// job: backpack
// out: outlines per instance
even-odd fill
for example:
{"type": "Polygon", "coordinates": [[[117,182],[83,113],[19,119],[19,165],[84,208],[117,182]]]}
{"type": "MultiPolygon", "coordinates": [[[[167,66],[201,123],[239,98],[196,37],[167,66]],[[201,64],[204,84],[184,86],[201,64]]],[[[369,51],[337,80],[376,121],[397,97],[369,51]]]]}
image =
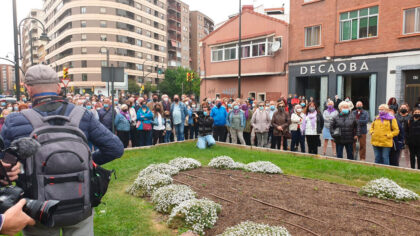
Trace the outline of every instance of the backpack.
{"type": "Polygon", "coordinates": [[[27,158],[25,163],[24,188],[29,197],[41,201],[52,200],[56,200],[60,201],[52,216],[50,225],[59,227],[73,225],[87,218],[92,214],[91,193],[91,178],[93,170],[91,152],[88,146],[86,138],[83,131],[78,127],[86,109],[75,106],[68,117],[63,115],[68,104],[64,104],[60,114],[44,117],[33,109],[22,110],[22,114],[30,121],[34,129],[30,136],[38,141],[42,145],[34,156],[27,158]],[[55,120],[54,125],[49,123],[55,120]]]}

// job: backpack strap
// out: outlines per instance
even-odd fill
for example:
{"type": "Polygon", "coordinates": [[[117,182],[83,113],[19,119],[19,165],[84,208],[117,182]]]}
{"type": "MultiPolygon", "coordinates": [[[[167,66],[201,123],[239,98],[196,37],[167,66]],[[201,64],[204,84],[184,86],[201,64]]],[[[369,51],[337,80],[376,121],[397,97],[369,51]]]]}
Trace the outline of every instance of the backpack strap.
{"type": "Polygon", "coordinates": [[[44,121],[42,115],[38,113],[38,112],[33,109],[24,109],[26,110],[22,110],[21,112],[27,119],[31,124],[33,127],[33,129],[39,128],[39,127],[43,126],[45,122],[44,121]]]}
{"type": "Polygon", "coordinates": [[[79,127],[80,123],[81,120],[86,111],[85,109],[77,106],[75,106],[71,112],[69,116],[70,124],[71,125],[77,127],[79,127]]]}

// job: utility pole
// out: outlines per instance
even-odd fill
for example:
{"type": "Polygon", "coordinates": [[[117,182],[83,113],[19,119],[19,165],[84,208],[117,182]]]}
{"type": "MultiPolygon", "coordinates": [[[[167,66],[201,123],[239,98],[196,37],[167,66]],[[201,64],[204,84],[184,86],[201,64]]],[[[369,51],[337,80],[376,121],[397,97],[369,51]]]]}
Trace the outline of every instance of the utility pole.
{"type": "Polygon", "coordinates": [[[18,39],[17,19],[16,6],[16,0],[13,0],[13,21],[14,41],[14,48],[15,72],[15,76],[16,96],[16,100],[19,101],[20,101],[20,80],[19,76],[20,74],[19,67],[20,69],[19,58],[18,39]]]}
{"type": "Polygon", "coordinates": [[[241,60],[242,56],[241,39],[241,15],[242,11],[241,0],[239,0],[239,33],[238,48],[239,52],[238,50],[238,98],[241,98],[241,60]]]}

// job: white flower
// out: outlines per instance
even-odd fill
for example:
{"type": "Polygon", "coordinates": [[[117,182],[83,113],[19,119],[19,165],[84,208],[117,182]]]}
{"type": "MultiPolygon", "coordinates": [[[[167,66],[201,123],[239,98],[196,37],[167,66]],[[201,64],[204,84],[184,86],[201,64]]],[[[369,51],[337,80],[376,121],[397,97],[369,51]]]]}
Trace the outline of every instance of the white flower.
{"type": "Polygon", "coordinates": [[[177,227],[181,225],[185,225],[189,228],[196,233],[200,234],[204,234],[205,228],[212,228],[216,222],[218,218],[217,214],[221,211],[221,205],[207,199],[192,199],[183,202],[179,205],[173,209],[169,217],[168,224],[172,227],[177,227]]]}
{"type": "Polygon", "coordinates": [[[272,174],[281,174],[283,173],[281,169],[279,167],[272,163],[267,161],[256,161],[258,162],[253,162],[248,164],[245,166],[245,170],[247,170],[251,172],[256,172],[272,174]]]}
{"type": "Polygon", "coordinates": [[[233,159],[228,156],[221,156],[214,158],[210,161],[208,165],[211,167],[219,169],[240,169],[244,167],[244,164],[235,162],[233,159]]]}
{"type": "Polygon", "coordinates": [[[160,164],[152,164],[147,167],[139,172],[139,177],[155,172],[162,174],[171,176],[177,174],[178,174],[179,170],[178,168],[171,165],[165,164],[166,163],[162,163],[160,164]]]}
{"type": "Polygon", "coordinates": [[[371,197],[375,196],[381,199],[391,199],[399,201],[417,200],[420,196],[414,192],[407,189],[401,187],[393,181],[386,178],[381,178],[369,182],[364,186],[360,189],[359,194],[364,195],[371,197]]]}
{"type": "Polygon", "coordinates": [[[190,187],[183,185],[178,185],[172,184],[160,188],[155,191],[152,195],[152,201],[155,205],[155,209],[159,212],[164,213],[169,213],[173,208],[177,206],[184,201],[196,198],[196,194],[190,187]]]}
{"type": "Polygon", "coordinates": [[[201,167],[201,163],[198,161],[194,159],[190,158],[179,157],[174,159],[169,162],[169,165],[173,166],[179,169],[180,171],[193,169],[201,167]]]}
{"type": "Polygon", "coordinates": [[[291,235],[287,230],[286,228],[279,226],[271,226],[263,224],[258,224],[253,222],[247,221],[246,221],[234,226],[226,229],[224,233],[223,233],[218,236],[254,236],[258,235],[259,236],[289,236],[291,235]]]}
{"type": "Polygon", "coordinates": [[[172,184],[173,180],[170,176],[162,174],[155,172],[148,174],[139,177],[134,181],[133,185],[126,190],[129,194],[140,197],[149,196],[157,189],[163,186],[167,185],[172,184]]]}

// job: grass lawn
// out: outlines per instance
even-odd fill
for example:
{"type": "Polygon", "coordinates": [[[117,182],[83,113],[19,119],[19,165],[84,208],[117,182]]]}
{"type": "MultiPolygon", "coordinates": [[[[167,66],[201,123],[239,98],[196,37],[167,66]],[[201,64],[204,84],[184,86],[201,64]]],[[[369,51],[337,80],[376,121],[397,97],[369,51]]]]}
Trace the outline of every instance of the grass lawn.
{"type": "Polygon", "coordinates": [[[139,171],[150,164],[167,162],[176,157],[182,156],[194,158],[201,161],[204,166],[214,157],[224,155],[230,156],[236,161],[247,163],[259,160],[270,161],[281,167],[285,174],[323,180],[337,183],[360,187],[370,180],[382,177],[390,178],[402,186],[414,191],[420,195],[420,173],[405,172],[398,170],[342,162],[330,160],[321,160],[308,157],[298,157],[286,154],[280,154],[228,147],[216,146],[210,149],[198,150],[193,142],[179,143],[167,146],[162,146],[139,150],[127,151],[122,158],[105,165],[105,168],[117,170],[117,180],[112,180],[107,193],[103,200],[105,203],[96,208],[95,223],[95,235],[142,235],[152,236],[177,235],[174,231],[166,227],[164,222],[159,222],[151,204],[139,198],[135,198],[125,193],[125,189],[134,181],[139,171]]]}

